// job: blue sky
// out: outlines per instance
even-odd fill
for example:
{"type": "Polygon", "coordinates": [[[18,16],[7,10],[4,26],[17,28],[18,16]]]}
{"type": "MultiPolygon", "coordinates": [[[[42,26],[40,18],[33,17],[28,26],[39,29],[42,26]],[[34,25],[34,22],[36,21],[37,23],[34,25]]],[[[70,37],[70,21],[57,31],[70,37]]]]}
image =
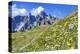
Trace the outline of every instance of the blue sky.
{"type": "Polygon", "coordinates": [[[53,16],[60,17],[58,18],[63,18],[68,15],[72,12],[77,8],[77,5],[71,5],[57,4],[53,4],[43,3],[39,3],[25,2],[13,1],[12,5],[16,4],[16,7],[19,9],[27,9],[25,10],[30,11],[34,8],[38,8],[39,6],[43,7],[45,11],[47,14],[51,14],[53,16]]]}

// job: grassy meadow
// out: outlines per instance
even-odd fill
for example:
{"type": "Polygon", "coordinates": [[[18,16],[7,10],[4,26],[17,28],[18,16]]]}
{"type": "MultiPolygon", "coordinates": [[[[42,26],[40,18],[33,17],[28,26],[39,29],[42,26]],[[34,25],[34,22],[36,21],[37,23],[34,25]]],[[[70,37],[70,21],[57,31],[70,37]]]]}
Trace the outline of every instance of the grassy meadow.
{"type": "Polygon", "coordinates": [[[33,28],[30,30],[26,32],[18,32],[12,33],[12,52],[25,52],[40,51],[49,51],[58,50],[62,50],[77,49],[78,47],[77,43],[78,45],[78,14],[77,13],[73,13],[69,15],[64,18],[64,19],[56,21],[56,22],[51,25],[46,25],[38,26],[34,28],[33,28]],[[71,28],[69,31],[68,27],[68,24],[71,24],[71,28]]]}

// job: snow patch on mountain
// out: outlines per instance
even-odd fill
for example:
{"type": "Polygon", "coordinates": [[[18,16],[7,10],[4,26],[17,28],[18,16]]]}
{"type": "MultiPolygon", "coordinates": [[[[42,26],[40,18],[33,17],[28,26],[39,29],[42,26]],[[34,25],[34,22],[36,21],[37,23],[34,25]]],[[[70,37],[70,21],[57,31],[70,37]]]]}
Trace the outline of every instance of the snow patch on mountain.
{"type": "Polygon", "coordinates": [[[15,31],[19,31],[25,24],[24,22],[20,22],[20,23],[15,30],[15,31]]]}

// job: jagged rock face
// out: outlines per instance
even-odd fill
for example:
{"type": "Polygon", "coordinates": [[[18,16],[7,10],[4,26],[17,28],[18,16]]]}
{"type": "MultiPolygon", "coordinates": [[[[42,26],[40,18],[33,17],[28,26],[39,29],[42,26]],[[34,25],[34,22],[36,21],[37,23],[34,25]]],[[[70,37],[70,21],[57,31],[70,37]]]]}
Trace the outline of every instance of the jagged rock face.
{"type": "MultiPolygon", "coordinates": [[[[10,4],[9,9],[9,23],[11,27],[9,27],[9,31],[15,32],[20,31],[26,31],[31,29],[32,28],[37,27],[35,26],[48,25],[49,24],[50,25],[55,21],[54,17],[49,14],[49,15],[46,13],[43,7],[39,7],[35,9],[31,12],[30,12],[27,14],[23,15],[22,11],[21,14],[15,15],[17,16],[12,17],[13,11],[12,13],[13,8],[12,10],[12,4],[10,4]],[[32,13],[33,13],[33,14],[32,15],[32,13]]],[[[16,6],[15,5],[15,7],[16,7],[16,6]]],[[[25,10],[24,9],[24,11],[25,11],[25,10]]],[[[28,11],[27,10],[27,12],[28,12],[28,11]]]]}
{"type": "Polygon", "coordinates": [[[31,13],[29,13],[29,16],[17,16],[13,19],[11,20],[13,20],[12,23],[13,29],[12,27],[13,31],[25,31],[29,30],[34,27],[44,25],[49,25],[53,24],[53,22],[57,19],[53,17],[54,16],[48,15],[43,11],[41,13],[36,16],[31,15],[31,13]]]}
{"type": "Polygon", "coordinates": [[[17,16],[15,18],[11,18],[12,20],[11,21],[12,25],[11,23],[12,29],[11,27],[12,31],[15,31],[15,27],[16,29],[18,25],[19,27],[21,21],[22,23],[23,20],[23,16],[17,16]]]}

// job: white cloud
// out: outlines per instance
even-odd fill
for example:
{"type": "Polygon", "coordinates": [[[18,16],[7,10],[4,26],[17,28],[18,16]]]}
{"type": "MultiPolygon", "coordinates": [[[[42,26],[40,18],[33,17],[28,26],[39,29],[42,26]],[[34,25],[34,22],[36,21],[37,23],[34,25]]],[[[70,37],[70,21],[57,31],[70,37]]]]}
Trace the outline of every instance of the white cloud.
{"type": "Polygon", "coordinates": [[[38,14],[36,9],[34,7],[31,12],[32,15],[37,16],[37,14],[38,14]]]}
{"type": "Polygon", "coordinates": [[[22,8],[21,9],[16,7],[16,4],[15,4],[13,5],[12,6],[12,18],[13,18],[18,15],[25,16],[29,13],[28,12],[26,9],[22,8]]]}
{"type": "Polygon", "coordinates": [[[41,11],[44,11],[44,8],[41,6],[37,8],[38,15],[41,11]]]}
{"type": "Polygon", "coordinates": [[[35,9],[35,8],[32,9],[31,14],[35,16],[36,16],[42,12],[40,11],[44,11],[44,8],[41,6],[39,6],[39,7],[35,9]]]}
{"type": "MultiPolygon", "coordinates": [[[[12,18],[13,18],[18,15],[25,16],[29,14],[29,13],[26,9],[22,8],[17,8],[15,3],[13,6],[12,4],[12,18]]],[[[31,14],[35,16],[36,16],[42,12],[40,11],[44,11],[44,8],[41,6],[37,7],[39,8],[34,8],[31,10],[31,14]]]]}

